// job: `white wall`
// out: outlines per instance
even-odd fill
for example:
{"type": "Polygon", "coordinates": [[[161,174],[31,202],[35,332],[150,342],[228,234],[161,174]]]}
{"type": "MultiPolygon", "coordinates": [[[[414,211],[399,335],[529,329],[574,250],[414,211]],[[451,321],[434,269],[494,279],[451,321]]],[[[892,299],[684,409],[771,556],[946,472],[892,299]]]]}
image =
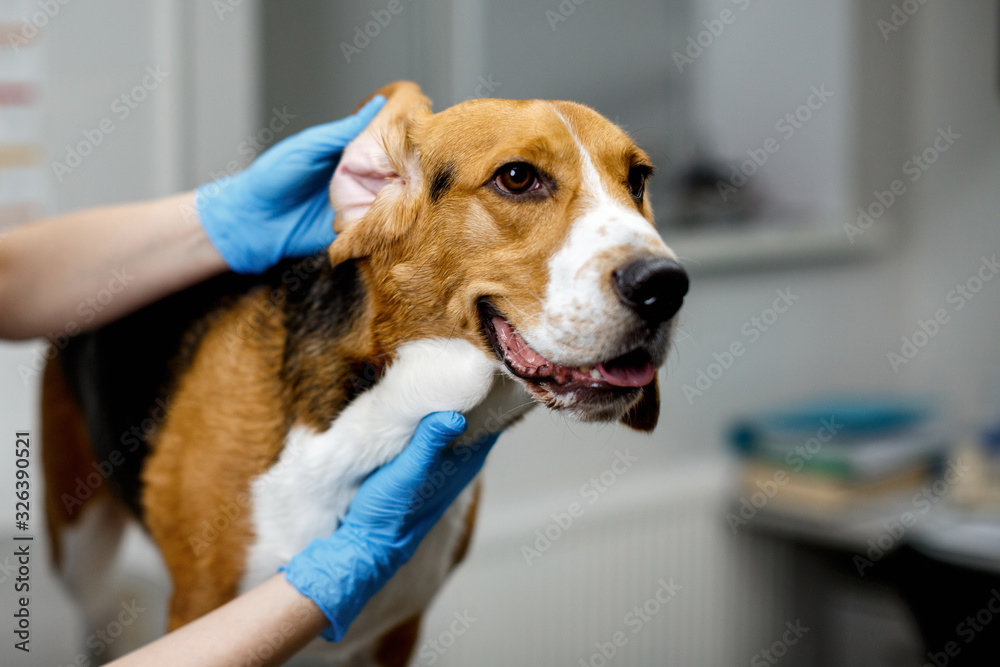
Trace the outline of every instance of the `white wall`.
{"type": "Polygon", "coordinates": [[[983,409],[991,409],[994,420],[1000,412],[1000,281],[992,280],[960,311],[946,300],[947,293],[976,274],[982,256],[989,258],[1000,252],[1000,64],[997,40],[998,9],[995,3],[972,3],[968,6],[944,8],[928,3],[912,26],[916,32],[914,115],[908,138],[914,152],[926,149],[938,128],[951,126],[962,136],[927,174],[926,181],[913,188],[904,248],[904,315],[898,323],[897,334],[911,336],[918,326],[918,319],[926,319],[939,308],[946,308],[952,320],[915,360],[902,368],[899,377],[908,386],[940,390],[959,414],[969,419],[981,415],[983,409]]]}

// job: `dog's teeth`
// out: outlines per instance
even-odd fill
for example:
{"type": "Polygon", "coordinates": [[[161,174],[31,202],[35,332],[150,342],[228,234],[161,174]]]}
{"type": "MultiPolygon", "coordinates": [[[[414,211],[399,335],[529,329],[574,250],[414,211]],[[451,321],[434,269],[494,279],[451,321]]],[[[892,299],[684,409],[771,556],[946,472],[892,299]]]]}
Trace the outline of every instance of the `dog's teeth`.
{"type": "Polygon", "coordinates": [[[599,371],[595,368],[589,371],[590,377],[594,378],[595,379],[602,379],[602,377],[599,371]]]}
{"type": "Polygon", "coordinates": [[[580,367],[579,368],[580,372],[586,374],[590,373],[593,367],[591,366],[582,366],[580,367]]]}

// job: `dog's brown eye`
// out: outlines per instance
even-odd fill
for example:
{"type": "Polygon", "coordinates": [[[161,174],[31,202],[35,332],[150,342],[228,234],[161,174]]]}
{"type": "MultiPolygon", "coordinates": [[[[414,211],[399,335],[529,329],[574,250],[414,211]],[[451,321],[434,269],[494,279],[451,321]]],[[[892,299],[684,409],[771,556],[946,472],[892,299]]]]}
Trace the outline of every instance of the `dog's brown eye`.
{"type": "Polygon", "coordinates": [[[507,164],[501,167],[496,177],[495,182],[500,189],[511,194],[522,194],[541,186],[536,171],[531,165],[521,162],[507,164]]]}
{"type": "Polygon", "coordinates": [[[646,182],[652,171],[651,167],[647,165],[635,165],[630,168],[628,175],[628,186],[631,196],[638,202],[642,202],[646,182]]]}

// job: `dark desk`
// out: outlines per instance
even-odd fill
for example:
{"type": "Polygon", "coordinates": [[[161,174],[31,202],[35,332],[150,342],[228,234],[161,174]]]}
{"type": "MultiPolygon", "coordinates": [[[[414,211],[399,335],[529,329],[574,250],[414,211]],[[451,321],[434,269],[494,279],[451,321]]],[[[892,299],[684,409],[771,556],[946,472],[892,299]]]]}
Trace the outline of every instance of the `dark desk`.
{"type": "MultiPolygon", "coordinates": [[[[792,575],[795,591],[794,608],[805,618],[810,618],[817,628],[808,657],[800,656],[796,663],[813,667],[930,665],[934,667],[993,666],[1000,664],[1000,522],[995,518],[983,518],[941,507],[906,519],[905,512],[915,515],[912,501],[900,499],[848,513],[832,513],[822,516],[791,513],[765,507],[747,524],[756,534],[790,543],[795,555],[792,575]],[[922,645],[914,650],[904,628],[897,637],[864,637],[864,624],[852,631],[832,618],[833,599],[845,596],[895,596],[906,610],[922,645]],[[857,641],[853,654],[844,645],[857,641]]],[[[897,633],[892,623],[872,631],[874,635],[897,633]]]]}

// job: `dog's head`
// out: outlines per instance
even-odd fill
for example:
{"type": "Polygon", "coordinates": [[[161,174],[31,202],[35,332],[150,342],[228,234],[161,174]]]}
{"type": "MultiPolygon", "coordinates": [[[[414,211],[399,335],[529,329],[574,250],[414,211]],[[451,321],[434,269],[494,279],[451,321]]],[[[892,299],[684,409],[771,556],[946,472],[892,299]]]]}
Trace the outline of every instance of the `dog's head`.
{"type": "Polygon", "coordinates": [[[333,264],[354,258],[362,262],[374,300],[374,334],[391,345],[422,338],[459,336],[477,345],[541,403],[585,421],[622,421],[635,429],[652,430],[660,411],[655,372],[665,359],[677,312],[688,289],[688,278],[654,228],[652,210],[643,190],[653,169],[650,159],[622,130],[588,107],[564,101],[471,100],[432,115],[429,101],[414,83],[398,82],[378,91],[389,100],[370,127],[346,149],[330,186],[338,236],[329,249],[333,264]]]}

